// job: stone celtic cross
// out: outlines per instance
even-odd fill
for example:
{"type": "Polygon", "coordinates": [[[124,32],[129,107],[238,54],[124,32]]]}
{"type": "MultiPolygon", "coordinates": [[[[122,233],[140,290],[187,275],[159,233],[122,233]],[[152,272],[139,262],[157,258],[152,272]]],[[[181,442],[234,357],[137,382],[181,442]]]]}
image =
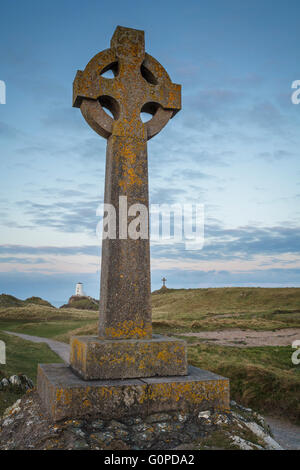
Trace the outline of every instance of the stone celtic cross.
{"type": "MultiPolygon", "coordinates": [[[[172,83],[165,69],[152,57],[145,52],[143,31],[118,26],[115,31],[111,40],[111,47],[99,53],[89,62],[84,71],[78,71],[73,84],[73,106],[80,107],[82,114],[88,123],[98,134],[107,139],[105,194],[104,202],[113,205],[119,215],[119,196],[126,196],[128,209],[133,204],[142,204],[149,209],[148,185],[147,141],[157,134],[181,108],[181,86],[172,83]],[[151,113],[153,118],[144,124],[139,116],[141,112],[151,113]],[[106,78],[102,75],[111,69],[115,78],[106,78]],[[105,112],[104,107],[111,111],[113,118],[105,112]]],[[[149,229],[147,238],[134,240],[123,233],[117,223],[117,239],[103,239],[102,247],[101,283],[99,337],[105,339],[151,338],[152,334],[150,295],[150,266],[149,229]]]]}
{"type": "MultiPolygon", "coordinates": [[[[37,389],[44,406],[55,421],[69,418],[97,416],[106,420],[135,416],[148,416],[154,413],[189,413],[191,417],[198,416],[200,411],[229,408],[229,383],[227,379],[194,367],[188,367],[186,342],[181,339],[152,334],[150,295],[150,270],[149,237],[149,228],[137,240],[126,236],[122,220],[115,239],[104,237],[102,245],[101,288],[99,330],[98,336],[72,336],[70,343],[70,364],[40,364],[38,368],[37,389]]],[[[96,132],[107,139],[105,202],[113,205],[117,212],[125,199],[129,210],[135,203],[148,207],[148,184],[147,141],[159,132],[180,108],[181,87],[172,83],[167,73],[159,63],[144,51],[144,32],[118,26],[111,40],[111,48],[97,54],[88,64],[83,72],[78,71],[74,83],[74,106],[78,107],[89,124],[96,132]],[[140,115],[144,111],[154,115],[146,124],[141,121],[140,115]],[[107,79],[102,75],[109,69],[114,72],[114,78],[107,79]],[[105,112],[105,107],[110,110],[114,119],[105,112]]],[[[138,217],[134,213],[134,219],[126,229],[130,232],[130,226],[138,217]]]]}

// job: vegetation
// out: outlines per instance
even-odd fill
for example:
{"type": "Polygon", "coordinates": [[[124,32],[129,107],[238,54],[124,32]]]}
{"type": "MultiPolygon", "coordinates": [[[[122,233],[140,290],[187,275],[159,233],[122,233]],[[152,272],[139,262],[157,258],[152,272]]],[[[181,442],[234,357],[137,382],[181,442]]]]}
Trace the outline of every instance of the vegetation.
{"type": "Polygon", "coordinates": [[[262,288],[210,288],[206,289],[185,289],[157,291],[152,296],[153,324],[156,329],[163,332],[171,331],[175,332],[186,331],[199,331],[235,328],[262,330],[271,330],[292,327],[300,327],[300,288],[278,288],[274,289],[262,288]]]}
{"type": "MultiPolygon", "coordinates": [[[[4,341],[6,345],[6,357],[7,363],[4,365],[0,364],[0,380],[4,377],[10,377],[11,375],[24,374],[29,377],[35,382],[37,373],[37,367],[38,363],[58,363],[62,362],[61,358],[54,353],[45,343],[33,343],[14,336],[7,335],[0,331],[0,340],[4,341]]],[[[7,407],[12,405],[23,393],[15,390],[5,389],[7,390],[0,390],[0,416],[7,407]]]]}
{"type": "Polygon", "coordinates": [[[60,307],[61,308],[74,308],[84,310],[93,310],[98,311],[99,309],[99,301],[96,300],[89,297],[81,296],[71,296],[68,303],[60,307]]]}
{"type": "Polygon", "coordinates": [[[58,309],[46,306],[32,304],[28,304],[17,308],[12,307],[0,308],[0,323],[5,322],[31,322],[29,323],[58,321],[62,322],[71,320],[80,321],[96,320],[98,317],[98,312],[73,309],[75,308],[58,309]]]}
{"type": "Polygon", "coordinates": [[[0,297],[0,307],[15,307],[22,306],[23,302],[23,301],[11,295],[3,294],[1,294],[0,297]]]}
{"type": "Polygon", "coordinates": [[[211,371],[230,378],[231,398],[240,403],[263,413],[286,417],[300,424],[300,404],[299,400],[300,386],[300,367],[292,364],[291,357],[293,351],[291,347],[273,347],[269,346],[263,347],[240,348],[212,345],[195,341],[189,337],[188,357],[190,364],[211,371]]]}
{"type": "Polygon", "coordinates": [[[25,305],[35,304],[37,305],[46,306],[54,308],[48,301],[44,300],[39,297],[30,297],[23,301],[11,295],[4,294],[0,294],[0,308],[7,307],[21,307],[25,305]]]}
{"type": "Polygon", "coordinates": [[[41,299],[43,298],[37,297],[31,296],[33,297],[28,298],[24,301],[24,305],[31,304],[41,305],[50,307],[54,308],[48,301],[41,299]]]}

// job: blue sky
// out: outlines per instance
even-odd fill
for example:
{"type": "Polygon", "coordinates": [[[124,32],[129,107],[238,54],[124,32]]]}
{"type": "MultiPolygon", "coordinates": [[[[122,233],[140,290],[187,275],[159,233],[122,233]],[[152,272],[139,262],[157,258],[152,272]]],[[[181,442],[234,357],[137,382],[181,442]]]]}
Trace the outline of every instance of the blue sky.
{"type": "Polygon", "coordinates": [[[103,197],[106,141],[89,129],[78,110],[71,107],[72,83],[77,69],[82,69],[96,53],[108,47],[114,28],[119,25],[146,30],[146,51],[163,64],[174,82],[182,84],[183,108],[161,133],[148,143],[150,203],[205,203],[205,245],[201,251],[186,251],[183,245],[153,245],[151,249],[152,289],[160,287],[162,275],[167,277],[169,287],[192,287],[230,285],[300,286],[300,180],[299,143],[300,107],[291,103],[292,81],[300,79],[299,28],[299,1],[215,1],[116,1],[112,2],[65,0],[56,1],[16,0],[1,5],[0,56],[0,79],[7,83],[7,105],[0,105],[0,225],[0,291],[24,297],[38,294],[53,302],[62,303],[73,293],[77,281],[83,282],[86,293],[98,298],[100,246],[95,230],[98,221],[96,210],[103,197]]]}

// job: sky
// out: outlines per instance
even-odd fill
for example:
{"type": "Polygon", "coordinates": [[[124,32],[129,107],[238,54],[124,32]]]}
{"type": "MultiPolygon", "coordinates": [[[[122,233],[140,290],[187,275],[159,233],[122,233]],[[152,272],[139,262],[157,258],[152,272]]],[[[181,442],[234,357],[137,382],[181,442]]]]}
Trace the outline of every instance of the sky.
{"type": "Polygon", "coordinates": [[[103,201],[106,141],[89,128],[78,109],[72,107],[72,82],[78,69],[82,70],[95,54],[109,47],[110,39],[117,25],[145,30],[146,50],[165,67],[173,82],[182,85],[183,109],[171,120],[163,131],[148,143],[150,203],[205,204],[205,240],[203,249],[188,251],[183,243],[151,244],[152,290],[160,288],[163,275],[167,278],[167,286],[174,288],[233,286],[300,286],[300,159],[300,106],[291,102],[293,80],[300,80],[299,25],[300,3],[296,0],[246,0],[242,2],[233,0],[144,1],[56,0],[15,0],[1,3],[0,58],[0,79],[6,83],[6,104],[0,106],[0,291],[24,298],[34,295],[42,297],[57,305],[64,304],[74,292],[76,282],[82,282],[87,295],[99,298],[101,242],[95,233],[99,218],[96,214],[97,206],[103,201]]]}

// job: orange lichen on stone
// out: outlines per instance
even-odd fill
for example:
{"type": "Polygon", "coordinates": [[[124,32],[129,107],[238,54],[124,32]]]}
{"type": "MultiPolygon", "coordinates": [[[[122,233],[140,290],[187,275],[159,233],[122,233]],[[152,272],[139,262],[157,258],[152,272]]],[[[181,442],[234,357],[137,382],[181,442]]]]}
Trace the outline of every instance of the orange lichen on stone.
{"type": "Polygon", "coordinates": [[[147,336],[149,332],[149,330],[142,320],[137,322],[133,320],[128,320],[121,322],[117,322],[115,327],[111,327],[105,328],[105,333],[107,338],[117,339],[118,338],[143,338],[147,336]]]}

